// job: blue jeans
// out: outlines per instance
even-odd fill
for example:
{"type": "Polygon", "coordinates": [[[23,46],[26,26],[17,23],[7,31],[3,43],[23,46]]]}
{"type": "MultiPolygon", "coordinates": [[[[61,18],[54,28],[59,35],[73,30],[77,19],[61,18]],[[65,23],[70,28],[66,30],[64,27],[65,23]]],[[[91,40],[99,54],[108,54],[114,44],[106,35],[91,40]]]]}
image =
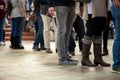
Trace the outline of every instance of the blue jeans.
{"type": "Polygon", "coordinates": [[[19,44],[22,44],[22,34],[24,26],[24,18],[22,17],[15,17],[17,18],[12,18],[11,21],[11,36],[18,36],[19,38],[19,44]]]}
{"type": "Polygon", "coordinates": [[[113,47],[113,63],[114,61],[112,68],[115,69],[120,69],[120,9],[115,9],[115,8],[112,4],[111,9],[111,11],[113,16],[115,20],[116,30],[116,36],[114,40],[113,47]]]}
{"type": "Polygon", "coordinates": [[[57,25],[57,49],[59,57],[59,60],[63,60],[67,59],[67,55],[68,49],[69,38],[71,31],[72,26],[75,15],[75,7],[72,7],[68,6],[70,7],[62,6],[56,6],[56,11],[57,25]]]}
{"type": "Polygon", "coordinates": [[[42,18],[39,12],[37,13],[36,13],[38,25],[37,23],[38,27],[38,29],[36,35],[35,34],[34,46],[38,46],[40,45],[38,44],[43,42],[43,23],[42,18]]]}
{"type": "Polygon", "coordinates": [[[0,41],[3,41],[3,30],[4,26],[5,18],[1,18],[0,21],[0,41]]]}

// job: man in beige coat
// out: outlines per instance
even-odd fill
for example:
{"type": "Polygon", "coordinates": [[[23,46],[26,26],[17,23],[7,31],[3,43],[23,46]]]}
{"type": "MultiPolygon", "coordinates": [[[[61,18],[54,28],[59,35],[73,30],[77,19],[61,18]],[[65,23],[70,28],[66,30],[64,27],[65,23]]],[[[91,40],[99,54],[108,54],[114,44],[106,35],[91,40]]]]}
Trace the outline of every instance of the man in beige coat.
{"type": "Polygon", "coordinates": [[[103,66],[109,66],[111,65],[103,61],[101,53],[101,46],[102,40],[101,36],[102,38],[102,31],[104,26],[105,28],[106,23],[107,11],[106,4],[106,0],[91,0],[91,2],[89,3],[84,3],[83,19],[86,20],[87,20],[86,27],[87,25],[87,29],[84,37],[82,41],[83,41],[82,57],[81,64],[84,66],[93,66],[91,67],[100,65],[103,66]],[[94,46],[93,51],[94,49],[93,53],[94,51],[94,64],[90,61],[89,56],[90,47],[92,43],[93,41],[93,48],[94,46]]]}

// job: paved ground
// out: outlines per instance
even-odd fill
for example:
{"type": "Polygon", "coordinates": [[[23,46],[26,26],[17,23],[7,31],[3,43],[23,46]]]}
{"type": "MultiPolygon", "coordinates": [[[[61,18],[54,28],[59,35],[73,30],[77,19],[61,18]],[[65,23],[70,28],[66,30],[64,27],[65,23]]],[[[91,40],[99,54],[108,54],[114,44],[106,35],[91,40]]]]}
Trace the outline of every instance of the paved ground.
{"type": "MultiPolygon", "coordinates": [[[[44,51],[34,51],[32,50],[33,42],[31,41],[25,41],[24,44],[25,49],[23,50],[13,50],[9,48],[9,42],[6,42],[6,46],[0,46],[0,80],[120,80],[120,75],[115,73],[112,73],[111,71],[111,67],[84,67],[80,65],[81,55],[81,54],[78,49],[78,45],[77,44],[76,51],[76,55],[74,58],[78,60],[79,60],[79,64],[75,66],[61,66],[57,64],[57,60],[58,58],[57,53],[55,53],[55,46],[54,42],[51,42],[52,46],[51,44],[52,49],[54,52],[53,54],[48,54],[44,51]]],[[[110,55],[105,57],[103,59],[112,64],[112,46],[113,40],[109,40],[109,49],[110,55]]],[[[93,55],[90,56],[91,60],[93,60],[93,55]]],[[[92,49],[91,50],[92,52],[92,49]]]]}

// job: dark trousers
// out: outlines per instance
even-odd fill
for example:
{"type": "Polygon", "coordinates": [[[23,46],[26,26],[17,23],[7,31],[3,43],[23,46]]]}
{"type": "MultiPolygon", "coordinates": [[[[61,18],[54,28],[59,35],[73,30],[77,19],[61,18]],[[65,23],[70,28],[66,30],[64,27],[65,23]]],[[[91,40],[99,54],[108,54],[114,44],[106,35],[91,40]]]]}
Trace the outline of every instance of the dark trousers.
{"type": "MultiPolygon", "coordinates": [[[[82,38],[84,37],[85,31],[84,25],[83,21],[80,16],[77,16],[75,22],[74,20],[73,26],[75,30],[76,34],[77,33],[79,41],[79,50],[82,51],[82,38]]],[[[75,45],[76,47],[75,43],[72,32],[71,33],[69,41],[69,52],[72,52],[72,54],[75,50],[75,45]]]]}
{"type": "Polygon", "coordinates": [[[107,24],[104,29],[103,34],[103,49],[107,50],[108,40],[109,27],[110,21],[113,20],[115,24],[114,18],[112,16],[111,11],[108,11],[107,15],[108,14],[107,20],[107,24]]]}

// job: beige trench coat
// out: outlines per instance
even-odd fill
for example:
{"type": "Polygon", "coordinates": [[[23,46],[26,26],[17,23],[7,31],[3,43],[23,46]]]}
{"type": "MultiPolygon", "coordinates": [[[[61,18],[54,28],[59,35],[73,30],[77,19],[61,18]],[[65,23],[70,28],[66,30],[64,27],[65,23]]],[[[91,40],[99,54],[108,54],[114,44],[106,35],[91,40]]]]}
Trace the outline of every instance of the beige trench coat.
{"type": "MultiPolygon", "coordinates": [[[[107,17],[107,11],[106,4],[106,0],[91,0],[92,2],[92,10],[93,8],[92,13],[92,18],[97,17],[107,17]]],[[[83,14],[82,18],[85,20],[88,20],[88,8],[87,3],[84,3],[83,8],[83,14]]]]}

